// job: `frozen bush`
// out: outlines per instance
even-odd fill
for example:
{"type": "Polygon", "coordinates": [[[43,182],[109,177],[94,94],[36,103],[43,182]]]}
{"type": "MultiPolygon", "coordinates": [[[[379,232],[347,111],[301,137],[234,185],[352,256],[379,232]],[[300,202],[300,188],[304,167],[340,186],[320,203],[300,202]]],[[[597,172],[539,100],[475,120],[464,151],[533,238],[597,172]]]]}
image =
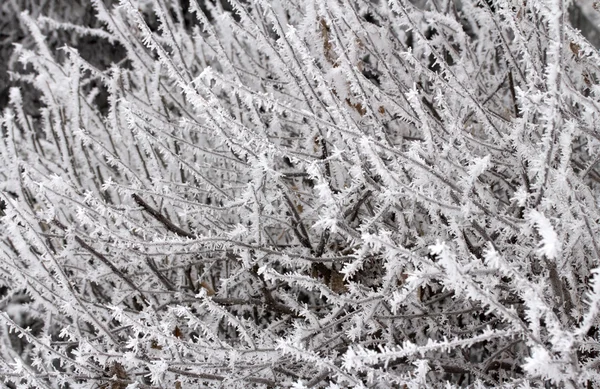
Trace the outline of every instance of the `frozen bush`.
{"type": "Polygon", "coordinates": [[[92,1],[101,27],[91,28],[21,14],[37,45],[35,50],[19,47],[19,61],[33,71],[20,77],[39,91],[42,102],[35,122],[23,109],[20,90],[10,90],[10,106],[1,116],[0,194],[4,208],[0,232],[0,283],[4,288],[0,334],[0,376],[9,387],[32,388],[350,387],[395,388],[454,387],[600,387],[598,316],[600,306],[598,181],[600,92],[598,52],[567,22],[568,1],[487,1],[263,0],[219,2],[129,1],[108,9],[102,0],[92,1]],[[102,69],[68,46],[60,57],[46,45],[44,33],[61,28],[124,49],[126,58],[102,69]]]}

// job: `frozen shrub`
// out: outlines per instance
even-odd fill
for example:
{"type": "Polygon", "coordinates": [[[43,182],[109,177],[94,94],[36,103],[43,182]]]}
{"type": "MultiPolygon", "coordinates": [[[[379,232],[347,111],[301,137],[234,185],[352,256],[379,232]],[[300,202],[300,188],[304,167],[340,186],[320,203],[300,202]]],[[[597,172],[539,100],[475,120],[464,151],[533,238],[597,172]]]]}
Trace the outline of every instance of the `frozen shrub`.
{"type": "Polygon", "coordinates": [[[0,232],[1,329],[0,376],[11,387],[34,388],[352,387],[395,388],[454,387],[599,387],[598,314],[600,308],[598,180],[600,99],[598,53],[567,21],[567,1],[452,1],[288,0],[211,2],[123,1],[114,8],[94,0],[98,29],[21,15],[37,45],[35,51],[19,47],[19,60],[33,71],[20,77],[40,92],[39,118],[34,122],[23,110],[20,90],[10,90],[10,106],[1,116],[0,194],[4,208],[0,232]],[[61,28],[124,49],[126,58],[104,69],[88,61],[74,49],[64,46],[62,60],[45,43],[44,32],[61,28]],[[102,92],[108,96],[105,106],[98,101],[102,92]]]}

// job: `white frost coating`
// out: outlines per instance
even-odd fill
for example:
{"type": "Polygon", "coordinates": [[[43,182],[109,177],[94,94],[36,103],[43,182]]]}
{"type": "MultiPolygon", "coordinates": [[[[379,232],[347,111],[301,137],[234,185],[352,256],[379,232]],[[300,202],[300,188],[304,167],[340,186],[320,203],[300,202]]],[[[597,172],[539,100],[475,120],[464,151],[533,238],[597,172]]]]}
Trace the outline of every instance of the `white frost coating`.
{"type": "MultiPolygon", "coordinates": [[[[546,378],[555,387],[600,387],[599,323],[600,302],[599,257],[600,54],[567,20],[567,0],[380,0],[234,0],[222,1],[122,0],[116,9],[92,0],[97,17],[77,18],[94,28],[22,15],[35,45],[15,45],[14,87],[0,116],[0,376],[9,387],[188,388],[338,388],[540,387],[546,378]],[[79,43],[102,40],[91,51],[79,43]],[[76,41],[79,49],[54,49],[76,41]]],[[[30,0],[0,1],[0,20],[16,6],[30,0]]]]}
{"type": "Polygon", "coordinates": [[[526,215],[531,224],[534,224],[542,239],[539,244],[538,253],[550,259],[556,259],[559,257],[561,249],[561,243],[555,230],[551,223],[544,214],[536,210],[532,210],[526,215]]]}

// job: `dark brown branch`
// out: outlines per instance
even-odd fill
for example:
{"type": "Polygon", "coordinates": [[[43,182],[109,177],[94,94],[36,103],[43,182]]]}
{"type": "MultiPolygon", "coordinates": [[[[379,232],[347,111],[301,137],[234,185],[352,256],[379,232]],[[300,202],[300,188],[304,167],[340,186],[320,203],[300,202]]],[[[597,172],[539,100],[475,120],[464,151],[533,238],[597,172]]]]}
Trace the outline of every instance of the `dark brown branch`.
{"type": "Polygon", "coordinates": [[[350,220],[350,222],[354,221],[358,214],[358,210],[367,199],[372,195],[372,191],[371,190],[367,190],[355,205],[344,213],[344,217],[347,218],[347,217],[352,216],[350,220]]]}
{"type": "Polygon", "coordinates": [[[513,78],[512,73],[512,71],[509,71],[508,75],[509,85],[511,96],[512,97],[515,114],[515,118],[516,116],[517,118],[521,116],[516,97],[515,87],[513,78]]]}
{"type": "MultiPolygon", "coordinates": [[[[111,269],[111,271],[127,284],[131,289],[137,291],[145,302],[148,303],[147,299],[135,284],[128,278],[107,258],[104,255],[97,251],[91,246],[78,236],[74,235],[74,239],[78,244],[111,269]]],[[[64,231],[68,228],[55,218],[52,223],[64,231]]]]}
{"type": "Polygon", "coordinates": [[[111,269],[111,271],[121,279],[131,288],[139,293],[142,298],[144,302],[149,303],[146,298],[136,285],[119,270],[111,261],[88,244],[79,237],[75,236],[74,238],[77,243],[111,269]]]}
{"type": "Polygon", "coordinates": [[[311,250],[312,250],[312,246],[309,239],[309,235],[307,231],[295,206],[287,194],[288,193],[282,192],[290,209],[292,213],[293,217],[292,226],[294,227],[293,231],[298,239],[302,244],[302,245],[311,250]]]}
{"type": "Polygon", "coordinates": [[[314,387],[322,381],[326,379],[331,373],[327,370],[315,377],[307,383],[307,387],[311,388],[314,387]]]}
{"type": "MultiPolygon", "coordinates": [[[[183,370],[171,368],[166,369],[170,372],[184,376],[203,379],[205,380],[220,381],[224,381],[226,377],[221,375],[210,374],[202,373],[195,373],[183,370]]],[[[269,387],[275,387],[277,382],[265,378],[255,377],[243,377],[243,380],[252,383],[265,385],[269,387]]]]}
{"type": "Polygon", "coordinates": [[[176,289],[173,285],[170,280],[165,277],[158,269],[153,259],[149,257],[146,260],[146,261],[150,269],[158,278],[163,285],[170,291],[175,291],[176,289]]]}
{"type": "Polygon", "coordinates": [[[151,215],[158,221],[164,225],[168,230],[182,237],[193,239],[197,237],[172,223],[171,221],[159,212],[146,203],[140,196],[136,194],[132,194],[132,197],[136,203],[140,206],[151,215]]]}

